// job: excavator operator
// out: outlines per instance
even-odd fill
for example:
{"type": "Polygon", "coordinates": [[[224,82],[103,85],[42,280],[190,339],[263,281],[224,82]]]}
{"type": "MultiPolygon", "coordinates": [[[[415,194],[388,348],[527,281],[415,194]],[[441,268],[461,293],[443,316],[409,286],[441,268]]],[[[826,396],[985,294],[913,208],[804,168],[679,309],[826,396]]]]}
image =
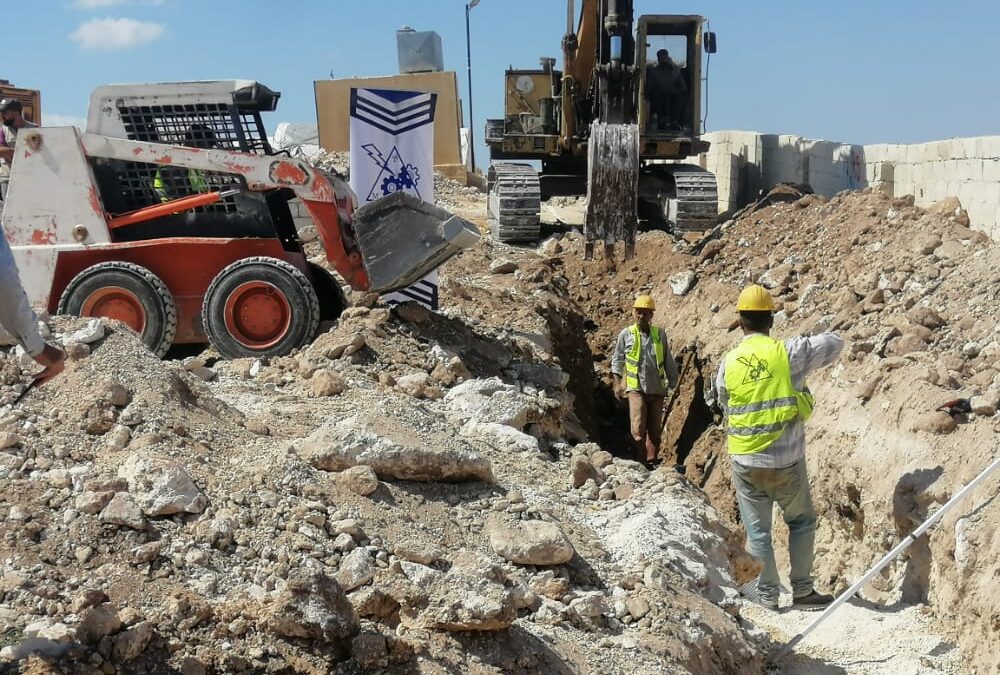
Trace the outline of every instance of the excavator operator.
{"type": "Polygon", "coordinates": [[[673,62],[667,49],[660,49],[657,53],[657,64],[647,68],[645,93],[650,105],[651,118],[656,117],[652,123],[657,131],[680,131],[685,127],[684,120],[687,103],[688,87],[680,68],[673,62]]]}

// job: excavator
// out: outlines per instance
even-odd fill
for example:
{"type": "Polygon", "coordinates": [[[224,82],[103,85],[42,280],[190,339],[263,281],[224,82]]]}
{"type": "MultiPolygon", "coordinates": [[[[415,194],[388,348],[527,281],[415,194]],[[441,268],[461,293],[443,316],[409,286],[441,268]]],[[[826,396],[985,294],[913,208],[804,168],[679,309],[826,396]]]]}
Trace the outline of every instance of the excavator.
{"type": "Polygon", "coordinates": [[[563,70],[556,70],[554,58],[542,57],[540,70],[509,69],[505,76],[505,118],[487,120],[486,138],[492,161],[488,176],[488,213],[493,236],[501,241],[538,241],[541,201],[557,195],[588,195],[585,223],[586,257],[591,259],[597,242],[603,243],[607,260],[613,259],[615,242],[624,241],[625,259],[633,256],[639,218],[680,231],[709,229],[717,216],[717,189],[714,175],[697,166],[680,161],[708,150],[710,144],[701,138],[702,51],[716,53],[716,35],[703,29],[705,18],[691,15],[634,15],[633,0],[583,0],[577,16],[574,0],[567,0],[567,29],[562,41],[563,70]],[[527,161],[540,162],[541,171],[527,161]]]}
{"type": "Polygon", "coordinates": [[[280,94],[251,79],[99,86],[91,95],[86,134],[73,127],[36,127],[19,133],[3,208],[3,228],[31,304],[52,313],[116,319],[133,329],[153,352],[162,357],[172,345],[210,342],[224,358],[282,356],[314,339],[321,320],[336,319],[346,304],[339,279],[308,257],[290,212],[289,201],[299,199],[310,214],[328,264],[354,290],[384,293],[410,285],[480,238],[476,226],[402,191],[361,206],[344,179],[271,149],[260,114],[275,110],[280,94]]]}

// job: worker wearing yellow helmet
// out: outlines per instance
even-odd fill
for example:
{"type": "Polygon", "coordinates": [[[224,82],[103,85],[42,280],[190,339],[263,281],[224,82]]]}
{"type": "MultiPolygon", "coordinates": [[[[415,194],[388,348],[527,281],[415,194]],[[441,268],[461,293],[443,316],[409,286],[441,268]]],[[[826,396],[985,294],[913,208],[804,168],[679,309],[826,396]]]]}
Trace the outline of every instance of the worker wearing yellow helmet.
{"type": "Polygon", "coordinates": [[[662,328],[652,325],[655,303],[650,295],[641,294],[634,301],[635,322],[621,331],[618,337],[613,354],[611,370],[613,375],[615,395],[620,400],[627,397],[630,419],[630,431],[638,461],[651,468],[658,460],[664,399],[669,387],[674,388],[678,382],[678,373],[675,361],[671,355],[667,338],[662,328]]]}
{"type": "Polygon", "coordinates": [[[780,582],[771,539],[772,505],[778,502],[789,531],[788,547],[791,566],[792,607],[817,610],[830,604],[832,596],[815,591],[812,575],[816,514],[812,504],[806,468],[804,423],[812,413],[813,399],[805,384],[806,374],[836,362],[844,346],[840,337],[831,332],[780,341],[770,337],[776,304],[765,288],[751,284],[740,293],[736,308],[744,337],[724,358],[715,382],[719,403],[727,416],[727,442],[741,517],[746,529],[749,552],[763,565],[751,597],[766,608],[778,609],[780,582]]]}

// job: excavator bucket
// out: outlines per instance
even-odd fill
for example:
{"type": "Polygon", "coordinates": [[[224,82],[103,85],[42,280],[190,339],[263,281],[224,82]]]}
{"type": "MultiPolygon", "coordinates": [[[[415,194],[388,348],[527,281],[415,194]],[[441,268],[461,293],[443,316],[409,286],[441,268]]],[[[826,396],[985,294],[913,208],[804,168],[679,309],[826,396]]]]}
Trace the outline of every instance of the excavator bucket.
{"type": "Polygon", "coordinates": [[[353,212],[353,228],[372,291],[384,293],[411,285],[464,249],[475,245],[480,237],[478,229],[471,223],[442,209],[405,192],[398,192],[361,206],[353,212]]]}
{"type": "Polygon", "coordinates": [[[624,259],[633,258],[637,225],[638,181],[640,164],[639,145],[639,129],[637,124],[609,124],[595,121],[591,126],[588,148],[588,203],[585,221],[585,259],[592,259],[594,244],[599,241],[604,242],[606,260],[613,259],[615,241],[622,240],[625,244],[624,259]]]}

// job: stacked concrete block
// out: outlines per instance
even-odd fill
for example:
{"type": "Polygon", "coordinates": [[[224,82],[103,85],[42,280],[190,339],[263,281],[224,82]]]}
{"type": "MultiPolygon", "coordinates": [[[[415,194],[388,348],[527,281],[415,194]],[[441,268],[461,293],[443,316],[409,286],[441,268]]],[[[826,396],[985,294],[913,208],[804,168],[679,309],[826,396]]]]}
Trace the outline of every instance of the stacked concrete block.
{"type": "Polygon", "coordinates": [[[719,177],[719,209],[724,212],[739,207],[740,186],[744,186],[747,171],[760,177],[761,188],[768,189],[780,182],[809,183],[815,192],[829,197],[845,189],[858,189],[870,186],[894,196],[913,194],[917,205],[925,206],[949,196],[957,196],[968,212],[973,226],[1000,241],[1000,136],[952,139],[913,145],[890,144],[856,145],[813,140],[789,135],[758,134],[744,131],[721,131],[705,135],[714,145],[700,163],[719,177]]]}

